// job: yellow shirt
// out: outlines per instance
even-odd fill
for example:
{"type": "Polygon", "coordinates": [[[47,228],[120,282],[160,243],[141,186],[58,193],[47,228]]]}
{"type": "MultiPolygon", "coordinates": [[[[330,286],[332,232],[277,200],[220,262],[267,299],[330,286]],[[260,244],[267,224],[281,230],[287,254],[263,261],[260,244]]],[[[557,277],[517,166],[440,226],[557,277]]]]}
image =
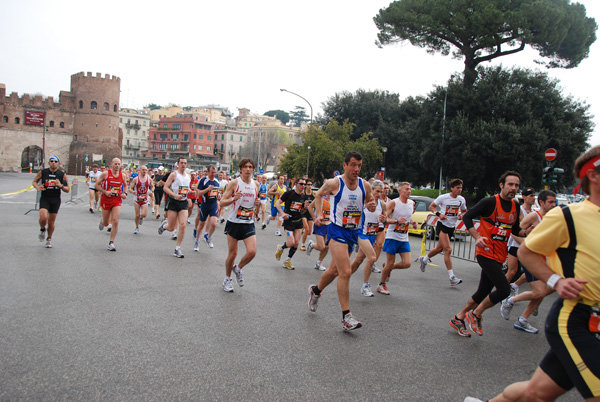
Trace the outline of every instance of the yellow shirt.
{"type": "Polygon", "coordinates": [[[600,302],[600,208],[586,199],[584,202],[568,205],[573,218],[575,233],[575,253],[567,250],[571,242],[569,232],[563,211],[558,207],[554,208],[545,215],[543,220],[530,234],[525,240],[526,247],[534,252],[548,257],[548,265],[556,273],[565,277],[573,277],[588,280],[579,296],[590,300],[600,302]]]}

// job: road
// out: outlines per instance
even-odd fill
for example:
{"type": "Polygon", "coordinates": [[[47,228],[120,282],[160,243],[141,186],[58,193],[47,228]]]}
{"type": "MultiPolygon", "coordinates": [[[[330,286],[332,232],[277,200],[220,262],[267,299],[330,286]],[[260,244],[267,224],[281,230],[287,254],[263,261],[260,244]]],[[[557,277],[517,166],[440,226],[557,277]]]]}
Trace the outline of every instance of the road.
{"type": "MultiPolygon", "coordinates": [[[[147,219],[138,235],[134,235],[133,210],[130,199],[123,206],[116,253],[107,251],[108,233],[97,229],[100,213],[89,214],[84,188],[78,191],[83,200],[68,204],[69,195],[64,194],[51,250],[38,241],[37,211],[24,214],[34,206],[35,190],[0,197],[2,257],[0,286],[0,400],[162,400],[340,400],[461,401],[468,395],[489,399],[510,383],[529,378],[548,348],[543,334],[533,335],[514,330],[511,322],[501,319],[497,306],[484,314],[484,337],[460,338],[447,323],[477,287],[480,270],[473,262],[455,260],[455,272],[465,283],[451,289],[445,269],[429,266],[423,274],[416,263],[408,270],[394,272],[388,286],[392,295],[366,298],[359,294],[363,276],[358,273],[351,280],[351,306],[353,314],[362,321],[364,327],[346,334],[341,329],[341,313],[334,285],[324,291],[316,314],[307,309],[307,286],[318,281],[321,273],[312,268],[317,256],[298,252],[294,257],[295,271],[287,271],[273,257],[276,245],[282,238],[274,236],[274,226],[258,232],[258,255],[245,270],[245,286],[227,294],[222,289],[226,241],[219,224],[212,251],[203,243],[199,252],[192,252],[191,228],[183,244],[184,259],[173,258],[174,243],[168,233],[157,235],[158,220],[147,219]]],[[[0,195],[28,187],[34,175],[0,173],[0,195]]],[[[530,322],[539,329],[555,295],[540,306],[540,315],[530,322]]],[[[579,394],[570,391],[561,401],[580,401],[579,394]]],[[[413,258],[417,257],[421,241],[412,237],[413,258]]],[[[526,307],[517,305],[513,311],[514,319],[526,307]]],[[[372,284],[378,280],[380,274],[373,274],[372,284]]]]}

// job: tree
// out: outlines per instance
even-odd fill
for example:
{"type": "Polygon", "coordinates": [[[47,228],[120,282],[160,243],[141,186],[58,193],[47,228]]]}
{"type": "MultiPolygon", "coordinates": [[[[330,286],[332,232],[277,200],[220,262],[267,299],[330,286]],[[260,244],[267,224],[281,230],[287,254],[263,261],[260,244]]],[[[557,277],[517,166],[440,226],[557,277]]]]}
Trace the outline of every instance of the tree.
{"type": "Polygon", "coordinates": [[[318,182],[322,182],[326,179],[333,177],[334,171],[341,170],[345,154],[349,151],[359,151],[363,157],[363,163],[361,173],[361,177],[371,177],[379,168],[382,158],[381,148],[377,140],[373,138],[371,133],[365,133],[354,142],[350,138],[354,129],[353,124],[347,121],[341,125],[336,121],[331,121],[323,128],[313,124],[304,134],[303,144],[294,144],[287,147],[287,154],[281,159],[280,170],[286,172],[292,176],[300,176],[306,173],[308,138],[310,133],[311,150],[309,168],[309,176],[318,182]]]}
{"type": "Polygon", "coordinates": [[[305,108],[300,106],[296,106],[294,111],[289,112],[291,122],[293,127],[301,127],[303,122],[307,122],[310,120],[307,115],[305,111],[305,108]]]}
{"type": "Polygon", "coordinates": [[[549,67],[574,68],[588,56],[590,46],[596,39],[597,26],[595,20],[586,16],[586,8],[578,3],[571,4],[569,0],[521,0],[517,1],[497,0],[397,0],[382,10],[373,18],[379,31],[376,43],[379,47],[393,43],[407,41],[432,53],[450,54],[453,47],[452,57],[464,59],[464,86],[471,87],[477,79],[476,67],[483,62],[522,51],[528,45],[537,51],[545,61],[537,61],[549,67]]]}
{"type": "Polygon", "coordinates": [[[162,108],[162,106],[152,103],[149,104],[143,107],[146,108],[147,108],[151,110],[154,110],[162,108]]]}
{"type": "Polygon", "coordinates": [[[290,121],[290,117],[289,113],[286,112],[281,110],[270,110],[266,112],[262,115],[269,116],[271,116],[276,118],[281,121],[284,125],[288,123],[290,121]]]}
{"type": "MultiPolygon", "coordinates": [[[[252,141],[244,145],[240,154],[244,157],[249,157],[256,161],[257,166],[265,167],[274,163],[274,159],[279,153],[279,149],[280,145],[290,146],[293,142],[284,130],[280,130],[274,131],[270,128],[269,131],[258,131],[263,133],[260,148],[260,159],[258,153],[258,137],[252,141]]],[[[252,130],[250,134],[255,133],[252,130]]]]}

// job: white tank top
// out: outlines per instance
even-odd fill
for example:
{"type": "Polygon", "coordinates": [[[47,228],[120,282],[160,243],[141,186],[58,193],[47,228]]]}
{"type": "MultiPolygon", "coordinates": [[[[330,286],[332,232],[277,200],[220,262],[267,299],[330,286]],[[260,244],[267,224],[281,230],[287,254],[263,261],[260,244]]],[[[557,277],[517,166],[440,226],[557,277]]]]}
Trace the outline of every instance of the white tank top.
{"type": "Polygon", "coordinates": [[[190,185],[191,177],[185,173],[182,175],[177,171],[175,171],[176,178],[174,180],[171,185],[171,190],[176,194],[182,195],[183,197],[180,201],[187,200],[189,189],[190,185]]]}
{"type": "Polygon", "coordinates": [[[338,192],[331,198],[332,205],[331,209],[333,218],[332,222],[336,225],[346,229],[358,229],[359,227],[366,194],[362,178],[359,178],[357,187],[353,190],[349,190],[342,176],[338,176],[339,184],[338,192]]]}
{"type": "MultiPolygon", "coordinates": [[[[512,247],[519,248],[520,246],[520,244],[513,239],[511,235],[510,237],[507,246],[508,250],[509,249],[512,247]]],[[[523,212],[523,217],[527,216],[529,214],[525,209],[521,207],[521,211],[523,212]]],[[[538,217],[539,219],[539,214],[538,217]]]]}
{"type": "Polygon", "coordinates": [[[94,174],[93,170],[89,172],[89,187],[90,189],[94,189],[95,188],[95,184],[98,178],[101,174],[100,170],[95,173],[94,174]]]}
{"type": "Polygon", "coordinates": [[[237,187],[233,194],[240,192],[242,193],[242,197],[233,203],[228,216],[228,221],[235,223],[251,224],[254,222],[253,217],[255,205],[255,201],[257,196],[257,188],[254,180],[250,178],[250,183],[245,183],[240,177],[237,181],[237,187]]]}
{"type": "Polygon", "coordinates": [[[388,219],[395,220],[403,218],[406,218],[407,222],[403,224],[390,224],[386,233],[386,239],[390,239],[404,242],[408,241],[408,233],[411,217],[414,211],[414,201],[409,199],[405,205],[399,198],[390,201],[395,203],[394,211],[388,219]]]}
{"type": "Polygon", "coordinates": [[[371,212],[366,208],[363,209],[361,227],[362,225],[362,235],[375,236],[379,230],[379,217],[382,213],[382,204],[380,199],[378,199],[375,211],[371,212]]]}

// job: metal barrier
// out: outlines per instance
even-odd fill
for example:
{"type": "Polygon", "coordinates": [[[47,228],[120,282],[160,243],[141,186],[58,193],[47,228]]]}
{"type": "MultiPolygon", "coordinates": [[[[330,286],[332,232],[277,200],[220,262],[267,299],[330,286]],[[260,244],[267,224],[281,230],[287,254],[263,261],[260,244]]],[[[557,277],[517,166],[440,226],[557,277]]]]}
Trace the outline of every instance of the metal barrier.
{"type": "Polygon", "coordinates": [[[39,211],[39,207],[41,196],[41,191],[37,191],[36,189],[36,196],[34,208],[29,210],[23,214],[26,215],[33,211],[39,211]]]}
{"type": "Polygon", "coordinates": [[[77,194],[78,196],[78,180],[77,175],[73,180],[70,191],[70,199],[65,203],[76,203],[77,199],[78,199],[77,194]]]}
{"type": "MultiPolygon", "coordinates": [[[[476,262],[475,254],[476,246],[472,237],[465,227],[463,221],[458,221],[453,238],[451,237],[452,257],[469,261],[476,262]]],[[[426,250],[429,251],[435,248],[438,244],[438,240],[435,231],[435,227],[439,218],[433,215],[428,218],[425,230],[428,234],[426,244],[426,250]]],[[[479,220],[473,220],[476,229],[479,225],[479,220]]],[[[444,254],[443,250],[440,254],[444,254]]]]}

